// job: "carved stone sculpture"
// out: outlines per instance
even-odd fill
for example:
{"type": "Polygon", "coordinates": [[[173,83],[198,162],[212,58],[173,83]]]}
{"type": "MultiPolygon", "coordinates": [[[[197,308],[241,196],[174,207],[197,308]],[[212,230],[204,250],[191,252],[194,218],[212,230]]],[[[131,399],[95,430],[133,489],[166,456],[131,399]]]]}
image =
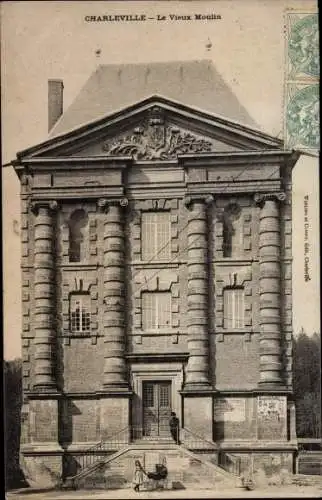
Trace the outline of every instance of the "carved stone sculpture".
{"type": "Polygon", "coordinates": [[[212,142],[180,129],[177,127],[166,124],[160,109],[156,107],[150,111],[149,119],[144,123],[136,128],[130,133],[111,141],[107,141],[103,146],[103,150],[112,156],[131,156],[136,160],[165,160],[174,159],[181,154],[210,152],[212,149],[212,142]]]}

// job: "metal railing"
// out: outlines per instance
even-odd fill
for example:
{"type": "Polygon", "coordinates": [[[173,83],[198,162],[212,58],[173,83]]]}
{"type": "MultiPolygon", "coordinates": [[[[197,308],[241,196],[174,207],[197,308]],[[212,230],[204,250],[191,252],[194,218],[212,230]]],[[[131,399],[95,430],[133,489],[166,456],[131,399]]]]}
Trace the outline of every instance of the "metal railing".
{"type": "MultiPolygon", "coordinates": [[[[150,426],[127,426],[104,440],[89,448],[83,451],[75,452],[73,458],[76,463],[76,471],[65,479],[76,485],[77,480],[85,476],[107,461],[109,456],[127,446],[130,442],[138,440],[155,441],[181,445],[188,450],[194,450],[206,453],[213,453],[217,448],[216,443],[207,439],[186,427],[179,429],[177,434],[171,431],[169,425],[158,425],[158,427],[152,425],[150,426]]],[[[228,472],[240,476],[241,472],[241,458],[221,450],[218,457],[218,465],[228,472]]]]}
{"type": "Polygon", "coordinates": [[[211,451],[218,449],[215,443],[211,441],[206,439],[200,435],[192,431],[189,428],[185,427],[181,429],[180,437],[180,441],[185,447],[189,449],[200,450],[213,450],[211,451]]]}
{"type": "Polygon", "coordinates": [[[238,476],[240,476],[242,471],[241,468],[241,458],[235,455],[226,452],[221,450],[218,455],[218,465],[222,468],[228,472],[238,476]]]}
{"type": "Polygon", "coordinates": [[[150,424],[152,425],[138,426],[131,426],[130,430],[131,440],[133,441],[137,440],[152,441],[157,441],[176,442],[176,436],[172,436],[169,425],[164,424],[160,424],[156,425],[150,424]]]}
{"type": "Polygon", "coordinates": [[[78,456],[76,460],[77,462],[77,473],[80,473],[81,471],[90,467],[95,463],[100,462],[102,459],[102,444],[101,442],[87,449],[83,452],[82,451],[82,455],[78,456]]]}
{"type": "Polygon", "coordinates": [[[86,449],[80,452],[75,451],[73,459],[74,461],[74,473],[66,477],[67,482],[74,484],[75,480],[98,467],[114,452],[127,445],[130,440],[130,436],[129,427],[127,426],[114,434],[108,437],[103,441],[98,442],[97,444],[86,449]]]}

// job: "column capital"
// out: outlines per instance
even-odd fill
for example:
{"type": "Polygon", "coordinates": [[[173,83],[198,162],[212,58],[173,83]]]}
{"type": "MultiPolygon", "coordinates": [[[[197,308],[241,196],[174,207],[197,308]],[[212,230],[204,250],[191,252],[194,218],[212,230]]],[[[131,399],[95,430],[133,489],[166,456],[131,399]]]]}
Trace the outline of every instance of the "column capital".
{"type": "Polygon", "coordinates": [[[278,191],[280,192],[262,193],[255,193],[254,196],[254,200],[255,204],[260,205],[264,203],[268,200],[275,200],[279,202],[286,202],[287,198],[286,192],[282,191],[278,191]]]}
{"type": "Polygon", "coordinates": [[[107,213],[110,206],[119,206],[122,208],[126,207],[129,203],[127,198],[125,196],[124,198],[114,199],[110,199],[102,198],[98,199],[97,204],[98,211],[103,213],[107,213]]]}
{"type": "Polygon", "coordinates": [[[31,201],[30,204],[31,211],[36,215],[38,215],[40,207],[41,208],[46,208],[52,212],[56,212],[58,209],[58,202],[55,200],[40,200],[36,201],[31,201]]]}
{"type": "Polygon", "coordinates": [[[214,201],[214,196],[210,194],[204,194],[206,195],[198,194],[195,194],[191,195],[185,196],[184,201],[185,206],[189,209],[195,202],[203,203],[206,205],[211,205],[214,201]]]}

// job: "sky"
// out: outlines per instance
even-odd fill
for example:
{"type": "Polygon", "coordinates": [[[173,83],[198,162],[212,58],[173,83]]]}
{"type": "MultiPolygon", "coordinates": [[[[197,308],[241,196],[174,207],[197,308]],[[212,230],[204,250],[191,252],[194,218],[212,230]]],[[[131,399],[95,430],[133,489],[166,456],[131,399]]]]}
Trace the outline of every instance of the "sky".
{"type": "MultiPolygon", "coordinates": [[[[208,2],[85,2],[1,2],[2,149],[3,164],[10,162],[18,152],[47,138],[47,81],[51,78],[64,79],[64,105],[66,109],[98,64],[184,60],[211,59],[221,75],[262,130],[274,136],[283,137],[285,84],[285,52],[284,17],[286,8],[308,12],[316,8],[316,3],[309,0],[220,0],[208,2]],[[86,22],[85,16],[110,15],[114,14],[144,14],[148,17],[165,16],[165,21],[149,20],[145,22],[86,22]],[[209,21],[170,21],[170,14],[191,15],[197,14],[219,14],[222,19],[209,21]],[[99,57],[95,56],[98,48],[101,52],[99,57]]],[[[293,324],[295,334],[303,327],[309,334],[320,331],[319,262],[319,225],[318,158],[302,155],[293,172],[293,324]],[[310,281],[304,281],[304,196],[308,196],[308,229],[310,281]]],[[[2,168],[3,257],[4,357],[9,360],[20,355],[21,311],[20,245],[19,234],[20,207],[18,179],[12,167],[2,168]]]]}

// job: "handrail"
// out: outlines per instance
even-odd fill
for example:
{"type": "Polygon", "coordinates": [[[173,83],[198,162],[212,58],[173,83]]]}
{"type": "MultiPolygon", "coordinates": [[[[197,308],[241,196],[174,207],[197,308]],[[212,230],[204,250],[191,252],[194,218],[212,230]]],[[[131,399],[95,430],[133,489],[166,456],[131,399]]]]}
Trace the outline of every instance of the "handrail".
{"type": "Polygon", "coordinates": [[[183,445],[187,445],[185,444],[188,443],[197,445],[197,443],[199,443],[203,444],[202,448],[206,449],[216,449],[217,447],[215,443],[208,440],[196,433],[192,431],[188,428],[183,426],[182,430],[183,438],[183,445]],[[195,439],[186,439],[186,433],[190,434],[195,439]]]}
{"type": "Polygon", "coordinates": [[[241,474],[241,458],[231,453],[228,453],[222,450],[220,450],[218,456],[218,465],[228,472],[229,472],[238,476],[242,475],[241,474]]]}
{"type": "MultiPolygon", "coordinates": [[[[129,425],[120,430],[115,433],[110,435],[104,441],[102,440],[94,445],[80,452],[80,455],[77,460],[75,465],[77,473],[71,476],[67,476],[66,480],[72,480],[72,478],[78,476],[87,470],[92,468],[92,467],[101,463],[106,451],[112,451],[118,449],[122,447],[129,442],[129,425]],[[122,438],[122,436],[126,431],[126,436],[122,438]]],[[[77,451],[75,451],[75,455],[77,455],[77,451]]]]}
{"type": "Polygon", "coordinates": [[[169,425],[162,424],[158,426],[158,435],[156,436],[152,429],[147,427],[142,426],[138,426],[132,425],[130,429],[131,433],[131,438],[135,440],[140,439],[148,440],[165,439],[169,439],[171,442],[173,439],[171,435],[169,425]]]}

